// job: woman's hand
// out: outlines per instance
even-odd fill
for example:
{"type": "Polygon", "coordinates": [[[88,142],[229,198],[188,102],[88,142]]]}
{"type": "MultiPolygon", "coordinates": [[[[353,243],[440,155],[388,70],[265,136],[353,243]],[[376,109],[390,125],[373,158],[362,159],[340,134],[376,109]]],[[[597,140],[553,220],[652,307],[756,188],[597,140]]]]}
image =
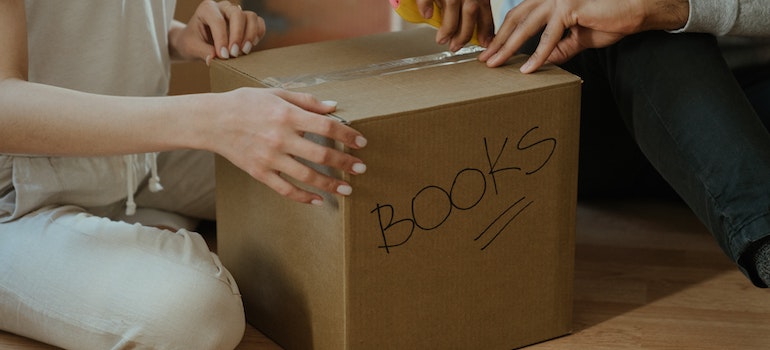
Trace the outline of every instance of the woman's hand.
{"type": "Polygon", "coordinates": [[[287,180],[284,175],[321,190],[342,195],[349,195],[352,189],[348,183],[320,173],[299,161],[300,159],[327,166],[355,175],[366,172],[366,167],[360,159],[334,148],[323,146],[302,137],[307,132],[320,135],[339,142],[352,149],[360,149],[366,145],[366,139],[357,131],[325,115],[334,111],[335,106],[320,102],[310,95],[277,89],[242,88],[227,93],[211,95],[216,98],[225,98],[216,102],[221,112],[211,116],[215,122],[212,129],[208,130],[204,141],[209,143],[203,147],[220,154],[242,169],[280,194],[298,202],[318,204],[323,202],[320,195],[301,189],[287,180]]]}
{"type": "Polygon", "coordinates": [[[216,2],[212,0],[207,0],[200,3],[187,25],[175,21],[169,33],[170,50],[172,58],[185,60],[202,59],[209,65],[211,59],[216,57],[224,59],[250,53],[252,49],[264,35],[266,30],[264,20],[252,11],[244,11],[239,5],[235,5],[227,1],[216,2]]]}

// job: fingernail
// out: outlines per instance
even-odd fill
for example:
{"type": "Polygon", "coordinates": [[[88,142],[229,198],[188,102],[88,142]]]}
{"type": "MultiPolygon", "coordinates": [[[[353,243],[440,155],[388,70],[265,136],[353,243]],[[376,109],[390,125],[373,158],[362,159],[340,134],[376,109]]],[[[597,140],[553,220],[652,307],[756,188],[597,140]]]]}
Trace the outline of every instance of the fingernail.
{"type": "Polygon", "coordinates": [[[249,54],[253,47],[251,43],[247,41],[244,45],[242,49],[243,53],[245,54],[249,54]]]}
{"type": "Polygon", "coordinates": [[[526,73],[530,68],[532,66],[532,62],[528,60],[521,66],[520,71],[524,73],[526,73]]]}
{"type": "Polygon", "coordinates": [[[487,60],[488,64],[494,65],[498,64],[501,59],[501,57],[500,53],[496,53],[493,55],[487,60]]]}
{"type": "Polygon", "coordinates": [[[237,58],[240,52],[240,48],[237,44],[233,44],[232,48],[231,46],[230,54],[232,57],[236,57],[237,58]]]}
{"type": "Polygon", "coordinates": [[[341,185],[337,187],[337,193],[343,195],[350,195],[352,192],[352,187],[348,185],[341,185]]]}
{"type": "Polygon", "coordinates": [[[445,38],[441,38],[438,42],[438,44],[443,45],[448,43],[450,39],[449,37],[443,37],[445,38]]]}
{"type": "Polygon", "coordinates": [[[367,167],[365,164],[361,163],[355,163],[352,168],[354,172],[358,174],[362,174],[366,172],[367,168],[367,167]]]}
{"type": "Polygon", "coordinates": [[[329,100],[324,100],[326,101],[322,101],[322,103],[328,106],[335,107],[339,104],[338,103],[337,101],[329,100]]]}
{"type": "Polygon", "coordinates": [[[356,136],[355,140],[355,144],[359,147],[364,147],[366,146],[368,142],[367,139],[362,136],[356,136]]]}
{"type": "Polygon", "coordinates": [[[224,59],[228,59],[229,58],[229,54],[226,48],[224,47],[223,46],[220,50],[220,57],[224,59]]]}
{"type": "Polygon", "coordinates": [[[212,59],[211,55],[207,55],[205,59],[205,64],[208,66],[210,66],[211,60],[212,59]]]}
{"type": "Polygon", "coordinates": [[[311,199],[311,204],[316,206],[320,206],[323,205],[323,201],[319,199],[313,199],[312,201],[311,199]]]}
{"type": "Polygon", "coordinates": [[[432,18],[433,16],[433,9],[434,8],[430,7],[422,13],[423,18],[428,19],[432,18]]]}

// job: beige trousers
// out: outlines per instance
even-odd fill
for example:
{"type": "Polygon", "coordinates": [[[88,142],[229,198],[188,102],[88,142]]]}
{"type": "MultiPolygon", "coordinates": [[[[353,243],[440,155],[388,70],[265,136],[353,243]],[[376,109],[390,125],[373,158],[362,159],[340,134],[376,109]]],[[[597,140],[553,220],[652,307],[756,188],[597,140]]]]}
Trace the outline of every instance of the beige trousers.
{"type": "Polygon", "coordinates": [[[187,218],[214,218],[213,156],[200,152],[176,152],[159,157],[159,171],[165,190],[151,194],[142,187],[136,194],[137,216],[129,219],[142,222],[145,209],[153,214],[146,217],[156,222],[129,224],[123,214],[123,201],[110,205],[88,209],[71,205],[49,205],[6,223],[0,224],[0,329],[68,349],[232,349],[240,342],[245,326],[243,308],[237,286],[216,255],[211,253],[201,236],[184,228],[174,232],[146,225],[184,226],[195,222],[187,218]]]}

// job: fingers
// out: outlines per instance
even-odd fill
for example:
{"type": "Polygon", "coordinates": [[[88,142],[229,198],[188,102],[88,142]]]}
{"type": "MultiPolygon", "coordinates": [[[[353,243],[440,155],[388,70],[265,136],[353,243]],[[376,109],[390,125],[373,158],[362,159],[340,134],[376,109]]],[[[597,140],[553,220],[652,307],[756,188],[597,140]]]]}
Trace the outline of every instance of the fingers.
{"type": "MultiPolygon", "coordinates": [[[[301,133],[297,134],[275,134],[261,147],[255,150],[252,161],[244,167],[252,177],[264,183],[280,194],[293,200],[305,203],[321,204],[323,200],[321,196],[292,184],[288,179],[293,179],[307,186],[330,193],[347,196],[351,194],[353,190],[349,183],[340,179],[324,174],[312,168],[301,160],[341,170],[352,175],[357,175],[365,173],[367,169],[363,161],[356,157],[332,147],[328,147],[304,138],[301,133]]],[[[319,130],[335,124],[339,127],[351,129],[326,117],[310,113],[300,113],[292,118],[291,124],[319,124],[327,126],[311,127],[309,129],[319,130]]],[[[317,134],[335,134],[335,132],[321,132],[317,134]]]]}
{"type": "Polygon", "coordinates": [[[515,54],[518,50],[531,35],[524,35],[532,30],[527,29],[529,24],[526,21],[532,21],[531,12],[527,17],[528,10],[522,10],[526,3],[525,2],[508,12],[495,37],[484,52],[480,54],[479,59],[490,67],[496,67],[505,63],[509,58],[515,54]]]}
{"type": "MultiPolygon", "coordinates": [[[[290,156],[285,156],[280,159],[275,161],[275,169],[263,173],[251,174],[257,179],[281,195],[298,202],[319,205],[323,203],[323,198],[318,194],[305,189],[301,188],[290,181],[292,179],[326,192],[346,196],[352,194],[353,189],[348,183],[320,173],[290,156]]],[[[320,145],[314,144],[316,146],[321,147],[320,145]]]]}
{"type": "MultiPolygon", "coordinates": [[[[309,132],[339,141],[349,148],[356,149],[362,148],[367,145],[367,141],[361,133],[331,118],[316,115],[309,119],[297,123],[296,127],[304,132],[309,132]]],[[[310,94],[300,93],[277,89],[272,92],[287,101],[305,110],[320,114],[327,114],[333,112],[335,108],[334,106],[320,102],[310,94]]]]}
{"type": "Polygon", "coordinates": [[[435,12],[440,11],[441,24],[437,31],[436,42],[442,45],[449,44],[450,50],[456,51],[472,40],[475,35],[481,45],[486,46],[494,35],[494,24],[491,7],[489,0],[444,0],[440,1],[426,0],[416,0],[420,12],[424,18],[430,18],[435,15],[435,12]]]}
{"type": "Polygon", "coordinates": [[[287,180],[290,178],[308,186],[327,192],[342,195],[349,195],[353,192],[351,186],[343,180],[317,172],[302,160],[340,170],[352,175],[364,174],[367,168],[362,160],[344,151],[317,143],[303,137],[307,132],[340,142],[352,149],[360,149],[368,143],[361,133],[354,129],[324,115],[335,110],[335,104],[320,102],[310,94],[293,92],[279,89],[267,89],[266,91],[287,102],[280,117],[273,126],[274,131],[262,134],[262,147],[256,148],[251,166],[247,164],[244,169],[252,169],[248,172],[255,178],[263,182],[279,193],[293,200],[305,203],[321,204],[323,200],[321,196],[299,187],[287,180]]]}
{"type": "Polygon", "coordinates": [[[218,6],[228,25],[227,31],[228,39],[225,44],[228,49],[229,57],[238,57],[241,52],[241,47],[245,45],[243,41],[246,25],[246,16],[240,6],[231,4],[227,1],[218,2],[218,6]]]}
{"type": "Polygon", "coordinates": [[[246,15],[246,25],[243,40],[243,44],[241,48],[244,54],[249,54],[254,46],[259,42],[266,32],[266,26],[264,20],[255,13],[247,10],[246,15]]]}
{"type": "MultiPolygon", "coordinates": [[[[326,192],[346,196],[352,194],[353,189],[347,182],[321,173],[299,161],[300,159],[337,169],[340,169],[352,175],[357,175],[365,173],[367,169],[365,164],[358,158],[331,147],[327,147],[299,136],[296,140],[287,140],[283,147],[284,153],[272,162],[275,172],[283,174],[304,184],[326,192]]],[[[305,190],[301,189],[282,178],[284,184],[274,178],[275,190],[282,195],[304,203],[320,204],[322,200],[320,196],[305,190]]],[[[335,125],[346,128],[347,127],[335,121],[319,116],[318,120],[310,122],[304,121],[308,124],[322,124],[335,125]]],[[[318,135],[333,133],[320,131],[318,135]]]]}
{"type": "Polygon", "coordinates": [[[580,44],[578,37],[579,37],[578,31],[582,30],[578,27],[573,27],[570,31],[569,35],[565,38],[559,41],[557,45],[548,58],[547,61],[557,64],[563,64],[572,58],[584,49],[580,44]]]}
{"type": "Polygon", "coordinates": [[[461,23],[461,13],[463,4],[463,0],[446,0],[441,8],[442,14],[441,21],[441,25],[437,32],[436,38],[438,43],[443,45],[444,44],[450,43],[454,36],[458,33],[461,23]]]}
{"type": "Polygon", "coordinates": [[[211,0],[202,2],[196,12],[209,35],[217,57],[222,59],[226,59],[250,53],[253,48],[264,35],[266,30],[264,20],[252,11],[245,11],[239,6],[226,1],[217,2],[211,0]]]}
{"type": "Polygon", "coordinates": [[[481,1],[479,5],[479,14],[477,15],[478,21],[476,28],[476,36],[480,44],[485,47],[489,45],[495,34],[495,27],[492,8],[490,2],[491,1],[481,1]]]}
{"type": "Polygon", "coordinates": [[[428,19],[432,18],[434,13],[434,0],[417,0],[415,1],[418,7],[420,14],[424,17],[422,18],[428,19]]]}
{"type": "Polygon", "coordinates": [[[491,7],[488,1],[466,1],[462,2],[459,29],[450,40],[450,50],[455,51],[460,49],[475,37],[480,45],[487,46],[493,35],[494,31],[494,24],[491,7]]]}
{"type": "Polygon", "coordinates": [[[565,28],[561,24],[560,22],[552,20],[546,26],[541,35],[539,44],[534,52],[530,56],[520,69],[522,73],[530,73],[535,71],[545,63],[563,36],[565,28]]]}
{"type": "Polygon", "coordinates": [[[494,67],[502,65],[522,47],[525,42],[542,30],[540,42],[536,50],[520,70],[525,73],[533,72],[545,62],[560,39],[565,28],[558,16],[552,14],[552,10],[548,7],[535,5],[529,6],[526,1],[507,13],[505,18],[496,35],[486,50],[478,57],[481,61],[486,62],[487,66],[494,67]]]}
{"type": "Polygon", "coordinates": [[[320,195],[301,189],[282,177],[279,172],[267,172],[261,176],[253,176],[260,181],[279,194],[290,199],[301,203],[305,203],[317,205],[323,204],[323,199],[320,195]]]}

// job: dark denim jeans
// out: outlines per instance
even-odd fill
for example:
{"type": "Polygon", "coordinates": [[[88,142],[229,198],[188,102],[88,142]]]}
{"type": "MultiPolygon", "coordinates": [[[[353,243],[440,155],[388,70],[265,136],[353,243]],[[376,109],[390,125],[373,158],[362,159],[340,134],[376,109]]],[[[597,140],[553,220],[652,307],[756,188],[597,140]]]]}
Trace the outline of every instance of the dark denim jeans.
{"type": "Polygon", "coordinates": [[[757,72],[744,72],[746,92],[724,61],[714,36],[702,34],[671,34],[664,32],[647,32],[627,37],[611,47],[585,51],[561,67],[583,78],[579,191],[580,197],[650,194],[678,194],[708,228],[724,251],[757,286],[766,287],[757,276],[752,259],[755,243],[770,236],[770,135],[762,120],[770,121],[770,81],[767,67],[758,67],[757,72]]]}

